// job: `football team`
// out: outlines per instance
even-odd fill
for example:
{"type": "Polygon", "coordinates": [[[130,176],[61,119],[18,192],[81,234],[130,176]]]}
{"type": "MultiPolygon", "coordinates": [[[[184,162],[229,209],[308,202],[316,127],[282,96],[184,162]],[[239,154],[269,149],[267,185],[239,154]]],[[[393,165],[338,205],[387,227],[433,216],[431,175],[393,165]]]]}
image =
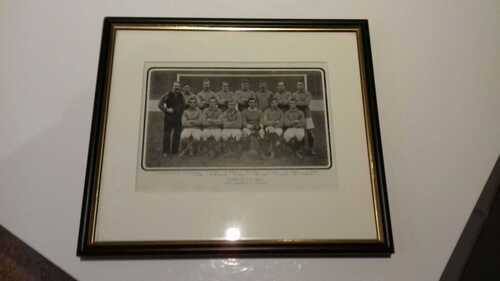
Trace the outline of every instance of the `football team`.
{"type": "Polygon", "coordinates": [[[198,155],[209,155],[207,156],[254,154],[264,158],[273,158],[280,153],[293,153],[299,158],[303,158],[304,153],[314,154],[314,140],[312,131],[314,127],[310,111],[311,93],[306,90],[303,82],[297,82],[295,92],[288,91],[283,81],[277,82],[277,91],[273,94],[264,80],[259,82],[257,91],[252,91],[248,80],[242,79],[240,89],[231,92],[228,82],[222,81],[220,92],[213,91],[209,80],[203,80],[202,90],[196,94],[192,92],[190,85],[181,86],[179,82],[174,82],[172,90],[164,95],[159,102],[159,109],[165,113],[163,144],[163,156],[166,157],[170,154],[176,154],[180,157],[198,155]]]}

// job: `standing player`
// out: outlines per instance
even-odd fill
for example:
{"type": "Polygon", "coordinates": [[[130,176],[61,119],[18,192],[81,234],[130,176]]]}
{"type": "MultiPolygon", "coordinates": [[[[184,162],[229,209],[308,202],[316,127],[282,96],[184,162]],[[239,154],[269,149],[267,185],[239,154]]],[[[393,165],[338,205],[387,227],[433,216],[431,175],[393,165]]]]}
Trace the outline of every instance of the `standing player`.
{"type": "Polygon", "coordinates": [[[272,98],[272,92],[267,88],[267,84],[264,80],[259,82],[259,87],[256,93],[257,102],[258,104],[258,108],[262,111],[269,107],[271,96],[272,98]]]}
{"type": "Polygon", "coordinates": [[[241,113],[242,117],[243,133],[244,138],[245,136],[245,142],[249,152],[252,154],[258,153],[259,145],[258,141],[259,137],[263,139],[264,132],[261,128],[260,120],[261,122],[262,112],[257,108],[256,99],[254,98],[249,98],[248,103],[248,108],[241,113]]]}
{"type": "Polygon", "coordinates": [[[266,152],[270,158],[274,158],[275,152],[280,143],[279,141],[281,136],[283,133],[283,112],[279,108],[277,99],[272,98],[270,107],[265,110],[262,116],[262,125],[264,126],[265,136],[269,143],[269,147],[268,147],[266,152]]]}
{"type": "Polygon", "coordinates": [[[249,82],[247,79],[243,79],[241,85],[241,89],[237,90],[235,94],[236,94],[236,98],[238,99],[238,105],[239,109],[241,112],[247,108],[248,108],[248,102],[250,98],[255,98],[256,97],[255,92],[251,91],[249,87],[249,82]]]}
{"type": "Polygon", "coordinates": [[[209,150],[209,155],[213,157],[221,149],[217,146],[220,144],[219,141],[221,138],[221,118],[222,112],[217,105],[217,101],[215,97],[211,97],[209,100],[209,106],[203,111],[202,116],[202,122],[204,128],[202,132],[202,138],[205,148],[209,150]]]}
{"type": "Polygon", "coordinates": [[[198,106],[198,99],[197,95],[193,92],[190,86],[191,85],[185,84],[182,89],[182,93],[184,97],[184,99],[186,103],[186,108],[189,107],[189,101],[191,97],[195,97],[197,106],[198,106]]]}
{"type": "Polygon", "coordinates": [[[292,98],[289,102],[290,109],[284,114],[284,124],[287,128],[283,136],[285,140],[295,152],[298,157],[301,158],[303,157],[301,152],[302,142],[304,138],[305,134],[304,130],[305,124],[305,120],[304,113],[297,108],[296,104],[296,100],[292,98]]]}
{"type": "Polygon", "coordinates": [[[225,151],[229,154],[238,151],[237,147],[241,138],[242,134],[241,128],[242,126],[242,120],[240,112],[236,109],[236,102],[233,100],[229,100],[227,110],[223,113],[221,117],[223,130],[222,131],[222,139],[224,142],[223,147],[225,151]]]}
{"type": "Polygon", "coordinates": [[[228,102],[233,101],[234,101],[235,97],[235,94],[229,90],[229,83],[223,80],[221,90],[217,93],[217,97],[219,106],[220,109],[224,111],[228,108],[228,102]]]}
{"type": "Polygon", "coordinates": [[[285,84],[283,81],[279,81],[277,85],[277,91],[274,95],[274,99],[275,97],[277,99],[279,108],[284,112],[286,112],[289,108],[289,101],[291,97],[291,94],[288,90],[287,92],[285,84]]]}
{"type": "Polygon", "coordinates": [[[172,90],[163,96],[160,100],[158,105],[161,111],[165,113],[164,120],[163,150],[163,157],[165,157],[169,154],[177,154],[179,145],[180,137],[182,126],[182,122],[181,120],[185,104],[184,98],[181,92],[181,86],[179,82],[174,82],[173,85],[172,90]]]}
{"type": "Polygon", "coordinates": [[[202,89],[197,95],[199,104],[198,103],[199,108],[203,110],[203,109],[207,108],[209,101],[212,97],[216,98],[216,94],[210,89],[210,80],[204,80],[202,86],[203,84],[202,89]]]}
{"type": "Polygon", "coordinates": [[[305,117],[306,141],[307,148],[309,153],[313,155],[315,154],[313,149],[314,147],[314,139],[313,135],[314,123],[312,119],[312,116],[310,108],[310,104],[312,97],[311,93],[305,90],[303,82],[297,82],[297,90],[291,95],[296,101],[297,108],[303,112],[305,117]]]}
{"type": "Polygon", "coordinates": [[[182,132],[180,136],[181,142],[181,149],[180,156],[182,156],[186,153],[189,153],[190,156],[193,156],[196,150],[201,137],[201,111],[197,107],[197,102],[196,96],[191,96],[188,101],[188,107],[184,111],[182,117],[182,124],[183,128],[182,132]]]}

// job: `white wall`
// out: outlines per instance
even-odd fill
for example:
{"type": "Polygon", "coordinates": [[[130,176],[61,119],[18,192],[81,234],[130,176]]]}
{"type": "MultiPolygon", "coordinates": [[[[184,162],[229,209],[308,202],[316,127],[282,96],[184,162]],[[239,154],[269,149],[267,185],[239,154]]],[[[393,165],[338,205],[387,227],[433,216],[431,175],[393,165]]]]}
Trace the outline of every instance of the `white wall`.
{"type": "Polygon", "coordinates": [[[15,1],[1,0],[0,8],[0,223],[78,279],[85,280],[346,280],[350,281],[381,280],[434,280],[438,279],[500,150],[500,4],[499,0],[483,1],[416,1],[412,0],[362,1],[274,1],[264,0],[243,2],[231,1],[120,1],[15,1]],[[396,252],[390,259],[295,259],[80,261],[75,255],[91,116],[103,16],[333,18],[368,18],[370,24],[376,81],[396,252]]]}

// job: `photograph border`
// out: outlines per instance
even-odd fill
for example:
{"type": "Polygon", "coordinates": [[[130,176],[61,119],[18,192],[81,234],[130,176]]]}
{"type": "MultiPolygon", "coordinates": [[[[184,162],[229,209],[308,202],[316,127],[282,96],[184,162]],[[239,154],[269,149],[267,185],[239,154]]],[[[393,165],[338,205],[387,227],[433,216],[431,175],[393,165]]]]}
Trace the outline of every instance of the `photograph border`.
{"type": "Polygon", "coordinates": [[[331,135],[330,118],[328,104],[328,92],[329,90],[326,81],[326,72],[324,68],[320,67],[245,67],[222,67],[218,66],[214,67],[162,67],[155,66],[147,68],[146,73],[145,88],[143,109],[143,119],[141,123],[141,152],[140,167],[143,171],[150,172],[175,171],[191,171],[208,170],[212,171],[247,170],[328,170],[333,167],[332,144],[331,135]],[[196,70],[203,69],[239,69],[243,70],[248,69],[254,70],[255,69],[265,69],[300,70],[313,70],[320,71],[322,76],[322,85],[324,90],[323,94],[325,109],[325,120],[326,134],[328,157],[328,165],[308,166],[266,167],[237,167],[233,168],[225,167],[208,167],[204,169],[193,167],[165,168],[147,168],[144,164],[146,145],[145,145],[147,121],[148,107],[148,96],[150,71],[157,69],[192,69],[196,70]]]}
{"type": "Polygon", "coordinates": [[[368,23],[366,19],[221,19],[199,18],[153,18],[105,17],[103,27],[93,113],[82,204],[82,209],[76,255],[84,259],[111,258],[205,258],[248,257],[388,257],[394,252],[394,248],[385,175],[373,70],[368,23]],[[359,63],[368,152],[373,200],[377,239],[290,240],[253,240],[231,241],[224,240],[182,241],[140,241],[98,242],[95,238],[103,153],[105,144],[106,123],[109,103],[115,37],[117,30],[127,30],[228,31],[307,32],[355,32],[358,44],[359,63]]]}

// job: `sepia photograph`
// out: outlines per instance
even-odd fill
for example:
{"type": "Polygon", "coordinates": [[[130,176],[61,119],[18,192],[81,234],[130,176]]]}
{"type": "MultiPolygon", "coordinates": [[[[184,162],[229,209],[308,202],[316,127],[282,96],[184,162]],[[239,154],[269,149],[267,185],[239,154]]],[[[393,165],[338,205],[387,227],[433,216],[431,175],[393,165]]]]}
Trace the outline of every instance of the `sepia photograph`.
{"type": "Polygon", "coordinates": [[[297,168],[328,169],[332,167],[332,163],[325,75],[323,68],[285,68],[189,67],[151,67],[147,69],[142,146],[142,170],[151,170],[230,169],[292,169],[297,168]]]}

